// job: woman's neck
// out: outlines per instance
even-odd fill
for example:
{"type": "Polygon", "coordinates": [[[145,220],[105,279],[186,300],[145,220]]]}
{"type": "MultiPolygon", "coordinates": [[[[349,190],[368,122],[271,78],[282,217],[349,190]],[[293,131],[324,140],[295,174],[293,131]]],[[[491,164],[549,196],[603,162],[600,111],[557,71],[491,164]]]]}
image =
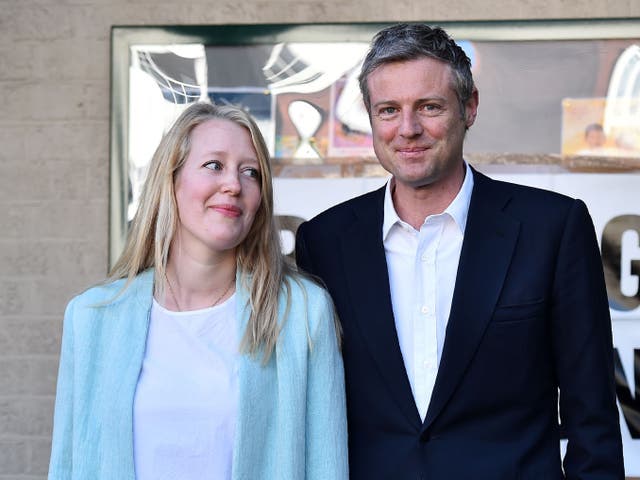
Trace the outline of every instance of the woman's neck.
{"type": "Polygon", "coordinates": [[[178,248],[171,248],[167,264],[163,298],[160,303],[171,310],[185,311],[206,308],[222,302],[231,295],[234,290],[236,271],[236,258],[234,250],[226,253],[208,258],[204,261],[190,256],[178,248]]]}

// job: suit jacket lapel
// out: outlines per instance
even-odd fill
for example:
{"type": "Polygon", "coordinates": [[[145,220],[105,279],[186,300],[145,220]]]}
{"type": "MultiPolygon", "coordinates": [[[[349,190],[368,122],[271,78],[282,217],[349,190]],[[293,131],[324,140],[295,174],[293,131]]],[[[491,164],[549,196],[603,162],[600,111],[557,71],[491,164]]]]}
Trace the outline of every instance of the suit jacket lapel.
{"type": "Polygon", "coordinates": [[[382,238],[384,187],[375,192],[374,201],[369,201],[366,208],[360,208],[356,213],[358,217],[344,236],[341,244],[347,287],[354,306],[353,310],[358,327],[380,374],[391,395],[412,425],[420,425],[420,420],[405,368],[396,332],[391,300],[386,260],[382,238]]]}
{"type": "Polygon", "coordinates": [[[519,233],[519,222],[506,215],[502,210],[509,200],[509,196],[491,187],[492,180],[474,171],[474,184],[452,303],[441,360],[431,400],[423,426],[423,431],[427,429],[442,410],[460,381],[473,357],[491,316],[503,285],[519,233]]]}

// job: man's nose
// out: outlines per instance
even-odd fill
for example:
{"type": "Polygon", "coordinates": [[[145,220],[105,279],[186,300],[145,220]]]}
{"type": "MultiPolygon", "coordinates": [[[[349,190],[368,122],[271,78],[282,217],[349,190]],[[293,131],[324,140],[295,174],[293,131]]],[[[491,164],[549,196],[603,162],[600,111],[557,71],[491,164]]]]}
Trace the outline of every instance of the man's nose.
{"type": "Polygon", "coordinates": [[[404,137],[410,138],[422,134],[423,128],[419,116],[416,112],[404,110],[401,114],[399,130],[399,134],[404,137]]]}

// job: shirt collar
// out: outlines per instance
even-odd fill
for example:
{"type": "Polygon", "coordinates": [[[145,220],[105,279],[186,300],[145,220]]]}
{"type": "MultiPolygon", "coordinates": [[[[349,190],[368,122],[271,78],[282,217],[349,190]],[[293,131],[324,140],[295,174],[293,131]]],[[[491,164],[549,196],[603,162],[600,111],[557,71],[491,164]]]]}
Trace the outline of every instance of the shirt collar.
{"type": "MultiPolygon", "coordinates": [[[[449,214],[460,230],[463,235],[464,235],[473,186],[474,185],[473,174],[470,167],[465,161],[465,175],[463,183],[457,195],[443,213],[449,214]]],[[[382,234],[383,241],[386,239],[389,232],[394,225],[408,225],[398,215],[393,203],[391,191],[393,177],[386,183],[384,203],[384,214],[382,234]]]]}

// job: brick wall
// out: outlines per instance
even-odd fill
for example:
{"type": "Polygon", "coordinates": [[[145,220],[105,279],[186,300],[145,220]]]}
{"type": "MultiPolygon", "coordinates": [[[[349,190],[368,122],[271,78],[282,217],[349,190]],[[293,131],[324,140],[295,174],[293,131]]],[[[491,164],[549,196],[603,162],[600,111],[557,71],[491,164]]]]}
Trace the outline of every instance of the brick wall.
{"type": "Polygon", "coordinates": [[[640,17],[640,3],[635,0],[573,0],[524,0],[519,2],[455,0],[440,2],[365,0],[358,1],[226,0],[215,2],[188,2],[129,0],[0,0],[0,89],[3,93],[0,109],[0,480],[45,479],[49,456],[53,406],[62,316],[65,304],[72,295],[105,275],[107,267],[109,140],[109,95],[110,29],[112,25],[130,25],[327,22],[417,20],[437,21],[455,20],[640,17]]]}

